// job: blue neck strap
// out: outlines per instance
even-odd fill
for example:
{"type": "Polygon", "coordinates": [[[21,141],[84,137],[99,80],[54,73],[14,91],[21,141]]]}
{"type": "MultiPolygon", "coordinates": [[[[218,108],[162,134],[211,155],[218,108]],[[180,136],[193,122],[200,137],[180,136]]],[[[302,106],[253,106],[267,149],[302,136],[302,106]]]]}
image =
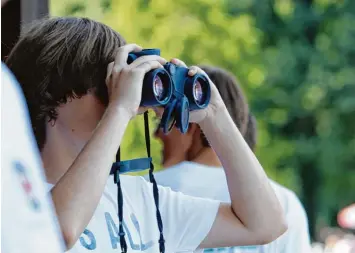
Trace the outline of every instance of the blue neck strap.
{"type": "Polygon", "coordinates": [[[120,147],[118,150],[116,157],[116,161],[111,168],[110,175],[113,175],[114,182],[117,186],[118,191],[117,195],[119,226],[119,232],[121,251],[123,253],[127,253],[127,244],[125,238],[125,232],[123,228],[123,195],[121,187],[120,176],[118,175],[130,172],[137,172],[149,169],[149,175],[150,181],[153,185],[153,189],[154,203],[156,207],[156,213],[157,223],[160,235],[158,240],[159,244],[159,253],[165,253],[165,241],[163,233],[163,227],[162,218],[159,209],[159,194],[158,187],[153,175],[154,167],[151,156],[150,149],[150,143],[148,115],[148,112],[144,112],[144,117],[145,133],[147,153],[148,158],[143,158],[121,161],[120,152],[120,147]]]}
{"type": "Polygon", "coordinates": [[[110,173],[110,175],[115,175],[116,173],[121,174],[123,174],[131,172],[138,172],[143,171],[150,168],[152,162],[152,158],[150,157],[146,157],[148,158],[141,158],[123,161],[120,161],[113,163],[110,173]]]}

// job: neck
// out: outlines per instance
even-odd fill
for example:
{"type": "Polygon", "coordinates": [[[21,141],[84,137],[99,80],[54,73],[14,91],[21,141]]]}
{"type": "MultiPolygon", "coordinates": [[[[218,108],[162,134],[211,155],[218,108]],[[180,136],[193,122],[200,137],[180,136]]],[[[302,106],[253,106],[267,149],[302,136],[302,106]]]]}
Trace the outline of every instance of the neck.
{"type": "Polygon", "coordinates": [[[65,173],[70,167],[86,143],[87,142],[75,135],[74,130],[70,131],[63,130],[66,128],[61,128],[60,124],[56,124],[52,127],[47,126],[46,142],[41,152],[41,155],[46,175],[47,181],[52,184],[56,184],[59,180],[65,173]]]}
{"type": "Polygon", "coordinates": [[[168,168],[180,163],[186,160],[187,160],[187,158],[185,154],[179,154],[177,155],[175,154],[171,156],[170,157],[163,160],[163,168],[168,168]]]}
{"type": "Polygon", "coordinates": [[[189,161],[190,161],[208,166],[215,167],[222,167],[222,165],[218,157],[212,148],[208,147],[202,147],[202,148],[190,157],[189,161]]]}
{"type": "Polygon", "coordinates": [[[222,165],[213,149],[209,147],[200,147],[200,149],[192,149],[189,151],[189,155],[181,154],[177,155],[175,154],[171,156],[163,161],[163,168],[169,168],[175,165],[185,161],[189,161],[193,162],[212,167],[222,167],[222,165]]]}
{"type": "Polygon", "coordinates": [[[104,105],[99,100],[92,92],[88,91],[89,93],[79,99],[73,99],[67,102],[67,103],[56,108],[58,115],[54,125],[50,123],[47,123],[46,128],[46,142],[41,153],[48,182],[55,184],[70,167],[85,145],[92,135],[106,109],[104,105]]]}

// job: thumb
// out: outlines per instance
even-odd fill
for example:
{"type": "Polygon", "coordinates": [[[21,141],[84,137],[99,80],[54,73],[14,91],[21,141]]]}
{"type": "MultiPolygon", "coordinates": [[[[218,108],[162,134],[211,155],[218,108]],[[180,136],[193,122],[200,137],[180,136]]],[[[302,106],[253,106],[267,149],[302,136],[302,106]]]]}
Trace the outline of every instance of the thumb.
{"type": "Polygon", "coordinates": [[[107,72],[106,79],[105,78],[106,85],[108,85],[108,81],[109,83],[111,77],[114,64],[114,62],[110,62],[112,63],[108,64],[107,68],[107,72]]]}

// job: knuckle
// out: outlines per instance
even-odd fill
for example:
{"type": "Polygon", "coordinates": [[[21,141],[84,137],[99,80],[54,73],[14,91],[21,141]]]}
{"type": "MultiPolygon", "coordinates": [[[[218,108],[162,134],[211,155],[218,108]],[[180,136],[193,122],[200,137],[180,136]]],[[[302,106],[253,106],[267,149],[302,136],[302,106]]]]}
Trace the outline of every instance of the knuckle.
{"type": "Polygon", "coordinates": [[[163,63],[167,62],[166,59],[162,58],[164,57],[158,56],[157,60],[160,62],[164,62],[163,63]]]}
{"type": "Polygon", "coordinates": [[[147,55],[145,56],[140,57],[141,59],[141,61],[147,61],[153,57],[151,55],[147,55]]]}
{"type": "Polygon", "coordinates": [[[154,67],[163,67],[161,63],[157,61],[156,60],[153,64],[154,67]]]}
{"type": "Polygon", "coordinates": [[[144,72],[141,68],[135,68],[130,71],[134,74],[140,74],[144,72]]]}

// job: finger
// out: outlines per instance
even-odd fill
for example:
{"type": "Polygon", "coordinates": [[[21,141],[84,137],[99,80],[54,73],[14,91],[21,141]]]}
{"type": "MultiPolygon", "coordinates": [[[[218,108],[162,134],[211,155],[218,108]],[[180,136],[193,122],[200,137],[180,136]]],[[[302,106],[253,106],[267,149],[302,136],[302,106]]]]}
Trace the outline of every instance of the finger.
{"type": "Polygon", "coordinates": [[[120,47],[117,52],[114,63],[119,66],[125,66],[127,63],[128,54],[132,52],[138,52],[142,50],[142,47],[141,47],[136,44],[127,44],[127,45],[120,47]]]}
{"type": "Polygon", "coordinates": [[[139,65],[136,69],[140,69],[141,70],[145,73],[146,73],[153,69],[159,68],[163,68],[163,66],[160,62],[156,61],[148,61],[150,62],[145,62],[139,65]]]}
{"type": "Polygon", "coordinates": [[[172,58],[170,62],[178,66],[185,67],[187,68],[187,65],[182,61],[176,58],[172,58]]]}
{"type": "Polygon", "coordinates": [[[129,65],[129,68],[134,68],[146,62],[153,61],[157,61],[161,64],[165,64],[168,61],[160,56],[154,55],[146,55],[148,56],[144,56],[140,57],[134,61],[129,65]]]}
{"type": "Polygon", "coordinates": [[[206,72],[204,70],[197,66],[190,66],[197,70],[197,73],[206,75],[207,76],[208,76],[206,72]]]}
{"type": "Polygon", "coordinates": [[[188,75],[193,76],[198,73],[198,68],[195,66],[191,66],[189,69],[188,75]]]}

